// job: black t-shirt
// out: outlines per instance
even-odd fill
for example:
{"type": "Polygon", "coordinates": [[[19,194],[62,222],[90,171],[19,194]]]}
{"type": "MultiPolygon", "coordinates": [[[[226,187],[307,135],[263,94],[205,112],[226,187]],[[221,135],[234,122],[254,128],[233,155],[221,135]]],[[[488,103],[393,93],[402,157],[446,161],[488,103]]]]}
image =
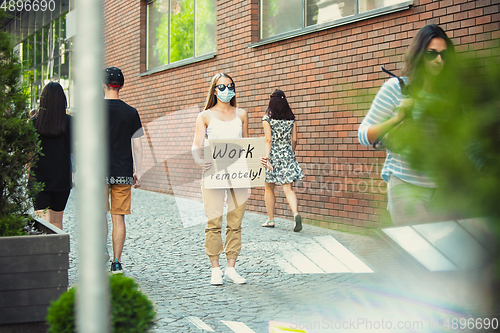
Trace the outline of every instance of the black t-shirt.
{"type": "MultiPolygon", "coordinates": [[[[71,189],[72,185],[71,145],[71,129],[72,117],[66,114],[66,132],[58,137],[49,137],[39,134],[43,156],[40,156],[36,164],[32,169],[36,181],[41,182],[45,184],[43,191],[66,191],[71,189]]],[[[34,123],[37,122],[35,118],[34,123]]]]}
{"type": "Polygon", "coordinates": [[[124,184],[133,185],[133,161],[131,143],[131,139],[139,137],[143,135],[142,124],[137,110],[119,99],[105,99],[108,115],[108,162],[109,167],[107,183],[112,184],[124,184]]]}

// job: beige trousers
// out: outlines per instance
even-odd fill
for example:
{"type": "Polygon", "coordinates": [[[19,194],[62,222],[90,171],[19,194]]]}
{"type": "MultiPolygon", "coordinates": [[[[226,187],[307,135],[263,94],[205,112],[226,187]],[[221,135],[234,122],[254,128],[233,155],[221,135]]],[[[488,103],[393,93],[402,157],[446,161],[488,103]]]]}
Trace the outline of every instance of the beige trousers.
{"type": "Polygon", "coordinates": [[[227,201],[227,218],[226,235],[224,249],[227,259],[236,259],[240,253],[241,247],[241,225],[246,206],[246,202],[248,195],[248,189],[207,189],[202,186],[202,190],[205,212],[207,219],[207,225],[205,231],[205,251],[211,261],[218,260],[223,250],[223,246],[221,233],[222,227],[223,209],[227,201]]]}

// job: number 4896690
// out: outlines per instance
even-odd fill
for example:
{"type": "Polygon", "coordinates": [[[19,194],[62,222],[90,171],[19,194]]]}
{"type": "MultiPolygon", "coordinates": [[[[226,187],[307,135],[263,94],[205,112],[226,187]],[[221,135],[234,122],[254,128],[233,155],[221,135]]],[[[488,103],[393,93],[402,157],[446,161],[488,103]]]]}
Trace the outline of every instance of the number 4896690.
{"type": "Polygon", "coordinates": [[[498,318],[467,318],[469,319],[463,318],[455,318],[451,319],[446,319],[442,325],[448,329],[460,329],[462,330],[466,328],[471,329],[492,329],[496,330],[500,327],[498,318]]]}
{"type": "Polygon", "coordinates": [[[44,11],[48,10],[50,11],[54,11],[56,7],[56,4],[54,0],[24,0],[26,1],[18,0],[4,0],[0,8],[6,11],[44,11]]]}

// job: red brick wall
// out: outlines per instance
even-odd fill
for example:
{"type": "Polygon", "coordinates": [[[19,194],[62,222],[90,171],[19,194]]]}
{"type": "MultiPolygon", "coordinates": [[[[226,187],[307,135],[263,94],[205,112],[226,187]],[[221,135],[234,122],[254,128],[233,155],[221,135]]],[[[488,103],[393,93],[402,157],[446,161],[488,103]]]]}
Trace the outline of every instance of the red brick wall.
{"type": "MultiPolygon", "coordinates": [[[[498,46],[500,13],[498,0],[445,0],[441,1],[415,0],[413,7],[407,10],[361,21],[253,48],[247,47],[258,40],[258,0],[230,1],[217,1],[217,55],[211,59],[145,76],[139,76],[145,69],[145,3],[141,1],[116,1],[106,0],[105,7],[106,64],[121,67],[125,76],[125,85],[121,94],[122,99],[138,109],[147,131],[145,166],[147,170],[143,180],[143,188],[201,200],[199,184],[200,170],[193,164],[190,154],[196,116],[203,106],[211,77],[218,72],[227,72],[236,81],[238,106],[249,111],[249,131],[251,136],[264,136],[261,120],[267,104],[269,94],[276,88],[283,89],[298,120],[299,137],[296,156],[306,175],[302,183],[296,187],[300,210],[306,218],[306,222],[341,230],[367,233],[370,229],[390,224],[386,211],[385,183],[380,179],[380,171],[386,154],[358,144],[357,129],[379,88],[388,77],[379,70],[381,65],[398,73],[402,66],[403,54],[417,30],[426,24],[435,23],[440,25],[454,41],[458,51],[481,50],[483,55],[488,55],[493,47],[498,46]]],[[[264,189],[255,188],[248,202],[248,210],[265,214],[264,189]]],[[[277,216],[291,218],[291,213],[282,191],[277,199],[277,216]]]]}

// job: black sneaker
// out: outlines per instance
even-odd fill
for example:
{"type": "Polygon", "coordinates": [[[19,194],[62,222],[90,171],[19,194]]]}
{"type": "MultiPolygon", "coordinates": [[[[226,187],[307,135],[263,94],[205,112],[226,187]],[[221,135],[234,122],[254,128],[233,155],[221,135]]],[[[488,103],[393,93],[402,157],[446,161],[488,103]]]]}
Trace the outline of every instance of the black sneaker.
{"type": "Polygon", "coordinates": [[[114,261],[111,265],[111,272],[114,274],[123,274],[123,271],[122,266],[120,262],[118,262],[118,259],[115,259],[115,263],[114,261]]]}

